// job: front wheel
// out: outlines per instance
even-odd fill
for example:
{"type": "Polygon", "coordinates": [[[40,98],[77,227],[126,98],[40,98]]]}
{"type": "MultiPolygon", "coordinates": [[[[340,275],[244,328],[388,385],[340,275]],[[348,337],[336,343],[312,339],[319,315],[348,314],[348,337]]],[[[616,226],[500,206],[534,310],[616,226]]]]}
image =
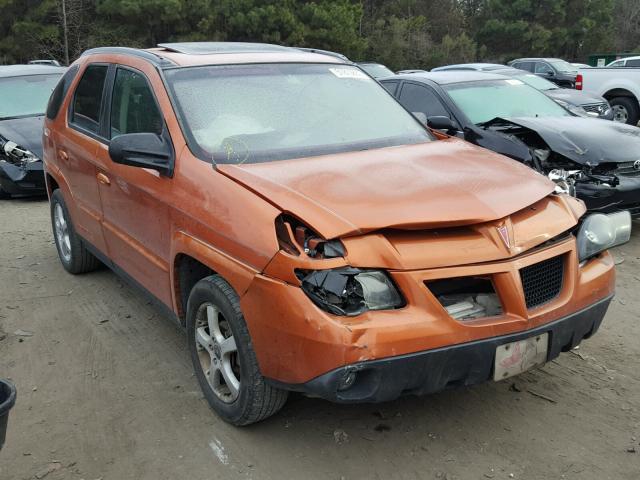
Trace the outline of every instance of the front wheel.
{"type": "Polygon", "coordinates": [[[241,426],[260,421],[274,414],[282,408],[286,401],[289,392],[272,387],[267,383],[261,374],[248,330],[241,311],[238,296],[229,284],[220,275],[212,275],[201,280],[195,285],[189,296],[187,308],[187,331],[189,348],[196,376],[206,399],[213,410],[226,421],[234,425],[241,426]]]}
{"type": "Polygon", "coordinates": [[[610,102],[614,115],[613,122],[625,123],[636,126],[640,118],[640,109],[636,100],[629,97],[616,97],[610,100],[610,102]]]}

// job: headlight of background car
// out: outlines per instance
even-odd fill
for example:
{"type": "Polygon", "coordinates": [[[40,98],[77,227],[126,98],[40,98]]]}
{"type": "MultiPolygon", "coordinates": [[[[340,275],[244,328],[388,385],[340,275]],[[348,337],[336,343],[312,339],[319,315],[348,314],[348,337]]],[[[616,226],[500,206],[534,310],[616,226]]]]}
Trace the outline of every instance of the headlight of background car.
{"type": "Polygon", "coordinates": [[[348,267],[332,270],[321,270],[297,272],[302,283],[302,289],[314,303],[324,310],[336,315],[349,316],[357,315],[369,310],[379,310],[399,308],[404,305],[404,300],[391,280],[384,271],[376,270],[363,270],[355,268],[348,267]]]}
{"type": "Polygon", "coordinates": [[[581,262],[605,250],[625,243],[630,240],[631,228],[631,217],[629,211],[623,211],[608,215],[602,214],[593,214],[586,217],[579,229],[577,237],[577,244],[579,260],[581,262]]]}
{"type": "Polygon", "coordinates": [[[593,118],[599,115],[596,113],[590,113],[578,106],[574,105],[562,100],[554,99],[560,105],[575,115],[588,118],[593,118]]]}

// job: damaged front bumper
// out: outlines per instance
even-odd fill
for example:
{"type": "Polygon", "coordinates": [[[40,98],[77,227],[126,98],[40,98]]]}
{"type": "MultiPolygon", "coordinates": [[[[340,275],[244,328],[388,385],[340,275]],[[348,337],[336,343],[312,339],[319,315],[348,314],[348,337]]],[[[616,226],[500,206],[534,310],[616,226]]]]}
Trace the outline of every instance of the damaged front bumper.
{"type": "Polygon", "coordinates": [[[40,195],[46,193],[46,189],[42,161],[29,162],[22,165],[17,165],[0,159],[0,188],[4,193],[12,195],[40,195]]]}
{"type": "Polygon", "coordinates": [[[612,297],[608,297],[582,310],[537,328],[512,334],[462,344],[383,359],[357,363],[336,369],[301,385],[284,385],[289,389],[303,392],[338,403],[377,402],[391,401],[405,394],[422,395],[434,393],[453,387],[474,385],[485,382],[493,378],[496,350],[499,346],[545,334],[550,335],[546,362],[553,360],[562,352],[566,352],[576,347],[582,340],[590,337],[597,331],[607,310],[612,297]],[[349,388],[344,388],[345,382],[349,383],[349,388]]]}
{"type": "Polygon", "coordinates": [[[640,175],[636,177],[617,175],[618,184],[614,186],[606,183],[586,182],[578,182],[575,184],[576,196],[584,201],[589,211],[608,214],[623,210],[628,210],[634,218],[640,218],[640,175]]]}
{"type": "MultiPolygon", "coordinates": [[[[333,315],[314,305],[299,285],[258,274],[240,301],[262,374],[277,386],[338,401],[386,401],[405,392],[428,393],[456,384],[465,385],[487,380],[493,361],[483,356],[499,342],[526,337],[539,330],[551,333],[550,359],[564,348],[569,348],[596,330],[606,309],[595,307],[611,297],[614,291],[615,275],[613,258],[607,251],[582,264],[578,261],[575,238],[571,236],[547,246],[504,260],[458,266],[387,271],[406,300],[405,306],[392,310],[369,311],[353,317],[333,315]],[[480,318],[456,319],[437,295],[433,282],[440,279],[468,279],[473,277],[490,280],[501,301],[502,310],[480,318]],[[550,260],[564,266],[549,271],[562,271],[561,280],[553,295],[539,302],[530,301],[531,285],[525,286],[523,272],[546,265],[550,260]],[[345,389],[343,383],[354,368],[358,375],[352,386],[345,389]],[[477,345],[479,350],[468,350],[470,345],[477,345]],[[596,311],[589,315],[575,312],[596,311]],[[433,372],[434,377],[427,377],[428,372],[433,372]],[[406,368],[407,375],[399,375],[406,368]]],[[[545,276],[545,285],[551,285],[552,273],[545,276]]]]}

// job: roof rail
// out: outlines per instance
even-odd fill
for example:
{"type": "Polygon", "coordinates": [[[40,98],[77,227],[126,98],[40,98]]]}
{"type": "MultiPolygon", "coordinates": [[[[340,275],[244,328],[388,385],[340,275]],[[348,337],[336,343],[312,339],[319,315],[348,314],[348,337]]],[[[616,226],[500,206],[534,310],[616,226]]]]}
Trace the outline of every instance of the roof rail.
{"type": "Polygon", "coordinates": [[[237,42],[184,42],[180,43],[163,43],[156,45],[170,52],[192,55],[207,55],[214,54],[237,53],[274,52],[290,51],[289,47],[279,45],[263,43],[237,42]]]}
{"type": "Polygon", "coordinates": [[[336,52],[325,50],[313,48],[301,47],[291,47],[298,50],[310,53],[314,53],[321,54],[334,57],[352,63],[352,61],[346,56],[342,54],[336,52]]]}
{"type": "Polygon", "coordinates": [[[157,66],[162,67],[175,65],[175,63],[167,59],[148,51],[129,47],[97,47],[99,48],[94,48],[84,51],[81,56],[96,54],[119,54],[135,56],[144,59],[157,66]]]}

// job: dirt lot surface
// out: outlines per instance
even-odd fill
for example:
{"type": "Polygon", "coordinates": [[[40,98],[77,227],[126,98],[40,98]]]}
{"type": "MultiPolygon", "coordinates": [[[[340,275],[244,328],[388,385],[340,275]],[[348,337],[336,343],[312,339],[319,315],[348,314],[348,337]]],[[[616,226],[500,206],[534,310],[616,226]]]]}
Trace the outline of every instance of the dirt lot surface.
{"type": "Polygon", "coordinates": [[[0,479],[104,479],[428,479],[640,479],[640,247],[640,223],[631,243],[617,250],[618,291],[600,332],[574,352],[562,354],[558,360],[511,381],[455,390],[423,398],[407,398],[381,405],[342,406],[294,395],[281,413],[257,426],[239,429],[226,425],[210,411],[193,377],[184,334],[139,294],[106,269],[76,278],[66,273],[59,263],[50,231],[48,204],[42,200],[0,201],[0,377],[11,377],[19,388],[18,401],[10,417],[7,442],[0,455],[0,479]]]}

